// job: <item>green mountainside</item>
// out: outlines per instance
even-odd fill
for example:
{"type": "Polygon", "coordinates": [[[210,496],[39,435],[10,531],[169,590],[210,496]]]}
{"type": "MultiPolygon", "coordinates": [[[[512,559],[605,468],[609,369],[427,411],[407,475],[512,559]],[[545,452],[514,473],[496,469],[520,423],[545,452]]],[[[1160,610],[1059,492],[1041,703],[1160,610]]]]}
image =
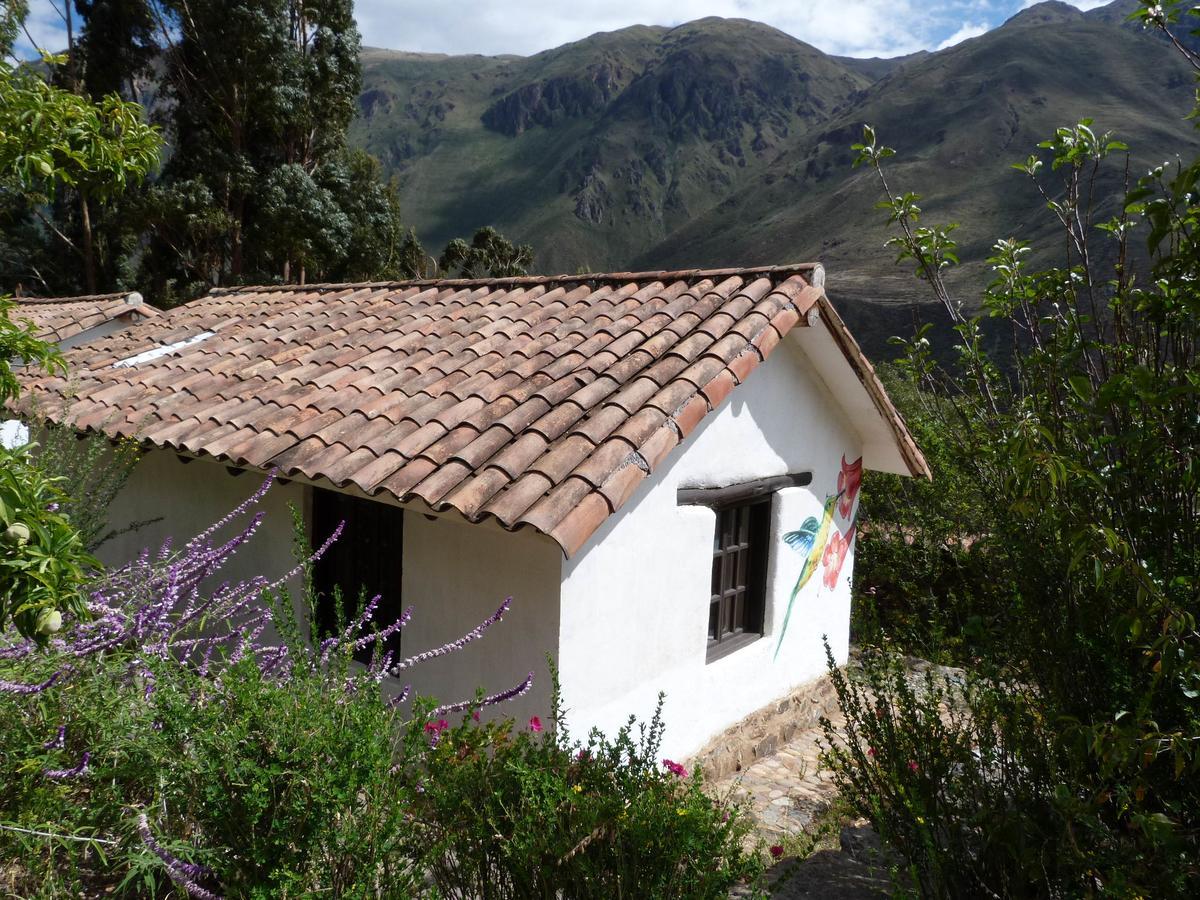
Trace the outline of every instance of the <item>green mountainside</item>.
{"type": "MultiPolygon", "coordinates": [[[[888,331],[919,288],[892,264],[870,173],[852,169],[850,147],[868,121],[898,153],[892,169],[893,188],[921,192],[931,221],[959,221],[963,258],[981,259],[995,237],[1047,238],[1041,198],[1010,164],[1025,158],[1055,127],[1087,116],[1134,147],[1134,175],[1176,153],[1195,154],[1199,142],[1189,120],[1194,84],[1190,68],[1167,43],[1124,21],[1135,0],[1121,0],[1086,14],[1058,1],[1038,4],[982,36],[942,51],[889,60],[835,58],[775,29],[749,21],[707,18],[674,28],[638,26],[598,35],[529,57],[440,56],[369,49],[364,53],[364,90],[351,139],[377,155],[399,180],[406,216],[431,249],[486,223],[535,248],[539,272],[753,264],[822,259],[834,299],[873,301],[850,315],[867,332],[888,331]]],[[[959,282],[978,281],[984,268],[979,263],[958,273],[959,282]]]]}
{"type": "Polygon", "coordinates": [[[367,50],[363,58],[365,88],[353,137],[400,177],[406,214],[431,247],[486,223],[535,246],[541,269],[609,268],[627,262],[714,206],[870,84],[870,80],[807,45],[767,26],[739,20],[704,19],[674,29],[635,27],[590,38],[530,57],[440,57],[367,50]]]}

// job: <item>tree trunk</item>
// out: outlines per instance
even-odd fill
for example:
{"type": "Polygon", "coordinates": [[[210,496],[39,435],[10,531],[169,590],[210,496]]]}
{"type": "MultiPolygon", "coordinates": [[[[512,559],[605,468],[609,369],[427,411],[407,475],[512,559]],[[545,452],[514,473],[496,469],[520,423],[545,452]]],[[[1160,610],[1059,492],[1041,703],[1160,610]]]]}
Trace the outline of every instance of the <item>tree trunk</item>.
{"type": "Polygon", "coordinates": [[[81,235],[81,248],[85,282],[87,294],[97,294],[97,283],[94,254],[92,229],[87,191],[81,190],[80,195],[81,235]]]}

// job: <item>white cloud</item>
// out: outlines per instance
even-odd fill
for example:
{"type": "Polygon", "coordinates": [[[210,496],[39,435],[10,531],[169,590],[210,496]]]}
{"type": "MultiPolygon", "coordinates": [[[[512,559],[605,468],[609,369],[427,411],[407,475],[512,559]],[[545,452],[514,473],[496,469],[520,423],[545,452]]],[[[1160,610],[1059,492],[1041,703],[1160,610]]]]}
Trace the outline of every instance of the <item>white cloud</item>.
{"type": "MultiPolygon", "coordinates": [[[[1111,4],[1114,0],[1064,0],[1083,11],[1087,11],[1111,4]]],[[[1023,0],[1020,7],[1022,9],[1027,9],[1044,0],[1023,0]]]]}
{"type": "Polygon", "coordinates": [[[988,31],[990,27],[987,23],[983,22],[977,23],[969,23],[965,24],[956,31],[943,40],[935,49],[939,50],[946,49],[968,39],[980,36],[988,31]]]}
{"type": "MultiPolygon", "coordinates": [[[[901,55],[923,49],[940,49],[985,32],[1036,0],[800,0],[641,0],[617,4],[607,0],[451,0],[356,0],[356,15],[365,45],[438,53],[532,54],[598,33],[638,24],[672,26],[707,16],[746,18],[771,25],[829,53],[863,57],[901,55]]],[[[61,17],[53,9],[71,0],[30,0],[29,29],[36,43],[59,50],[67,43],[61,17]]],[[[1109,0],[1071,0],[1080,9],[1096,8],[1109,0]]],[[[25,41],[18,49],[26,56],[32,52],[25,41]]]]}
{"type": "Polygon", "coordinates": [[[53,5],[49,0],[31,0],[28,15],[25,22],[25,33],[19,34],[15,49],[19,56],[28,58],[36,56],[35,47],[51,52],[63,50],[67,45],[67,32],[64,19],[59,10],[66,9],[62,0],[53,5]]]}
{"type": "Polygon", "coordinates": [[[935,9],[917,0],[846,0],[797,3],[792,0],[646,0],[631,4],[616,4],[602,0],[580,0],[566,5],[559,0],[513,0],[509,2],[446,0],[436,5],[402,0],[357,0],[356,12],[365,44],[429,52],[534,53],[594,34],[637,24],[672,26],[707,16],[747,18],[771,25],[828,52],[861,56],[901,54],[932,46],[958,25],[959,14],[974,5],[970,0],[946,0],[935,9]]]}

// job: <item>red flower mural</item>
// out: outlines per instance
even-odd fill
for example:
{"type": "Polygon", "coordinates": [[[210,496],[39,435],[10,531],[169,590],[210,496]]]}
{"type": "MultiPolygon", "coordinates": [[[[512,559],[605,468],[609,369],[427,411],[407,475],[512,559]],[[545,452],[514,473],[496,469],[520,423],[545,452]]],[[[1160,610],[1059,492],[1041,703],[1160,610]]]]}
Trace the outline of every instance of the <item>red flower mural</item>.
{"type": "Polygon", "coordinates": [[[855,527],[851,526],[844,534],[834,529],[831,533],[825,548],[822,560],[824,568],[823,582],[826,588],[835,589],[839,575],[855,533],[855,527]]]}
{"type": "Polygon", "coordinates": [[[862,480],[863,462],[861,456],[854,463],[847,463],[844,454],[841,460],[841,470],[838,475],[837,488],[840,496],[838,506],[838,510],[843,519],[849,519],[862,480]]]}

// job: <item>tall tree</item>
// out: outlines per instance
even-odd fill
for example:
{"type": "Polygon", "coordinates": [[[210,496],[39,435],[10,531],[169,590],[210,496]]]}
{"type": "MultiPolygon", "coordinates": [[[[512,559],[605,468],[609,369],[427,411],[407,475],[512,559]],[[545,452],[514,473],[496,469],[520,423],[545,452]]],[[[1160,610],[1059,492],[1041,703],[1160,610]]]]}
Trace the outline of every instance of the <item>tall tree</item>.
{"type": "MultiPolygon", "coordinates": [[[[124,191],[129,184],[143,180],[158,163],[162,142],[157,130],[145,123],[142,108],[111,93],[97,102],[52,84],[30,66],[13,67],[0,60],[0,173],[14,186],[46,229],[80,258],[87,290],[94,293],[97,287],[93,232],[89,214],[92,202],[103,204],[124,191]],[[72,189],[80,200],[79,240],[74,240],[42,211],[60,189],[72,189]]],[[[47,56],[44,61],[52,65],[67,62],[67,58],[47,56]]]]}
{"type": "Polygon", "coordinates": [[[533,262],[532,246],[526,245],[515,245],[493,227],[487,225],[477,230],[469,243],[460,238],[453,239],[446,247],[439,261],[439,266],[444,274],[463,278],[508,277],[526,275],[533,262]]]}
{"type": "Polygon", "coordinates": [[[145,207],[155,227],[144,269],[153,292],[187,296],[208,283],[352,276],[383,277],[404,273],[404,237],[394,188],[383,182],[373,159],[347,148],[346,135],[361,87],[360,41],[349,0],[168,0],[174,23],[162,33],[174,35],[165,55],[165,88],[170,100],[170,134],[174,149],[160,185],[145,207]]]}
{"type": "Polygon", "coordinates": [[[160,41],[168,14],[163,5],[153,0],[72,0],[84,26],[73,50],[78,55],[83,86],[93,98],[116,92],[127,99],[141,103],[145,102],[152,66],[160,51],[160,41]]]}

